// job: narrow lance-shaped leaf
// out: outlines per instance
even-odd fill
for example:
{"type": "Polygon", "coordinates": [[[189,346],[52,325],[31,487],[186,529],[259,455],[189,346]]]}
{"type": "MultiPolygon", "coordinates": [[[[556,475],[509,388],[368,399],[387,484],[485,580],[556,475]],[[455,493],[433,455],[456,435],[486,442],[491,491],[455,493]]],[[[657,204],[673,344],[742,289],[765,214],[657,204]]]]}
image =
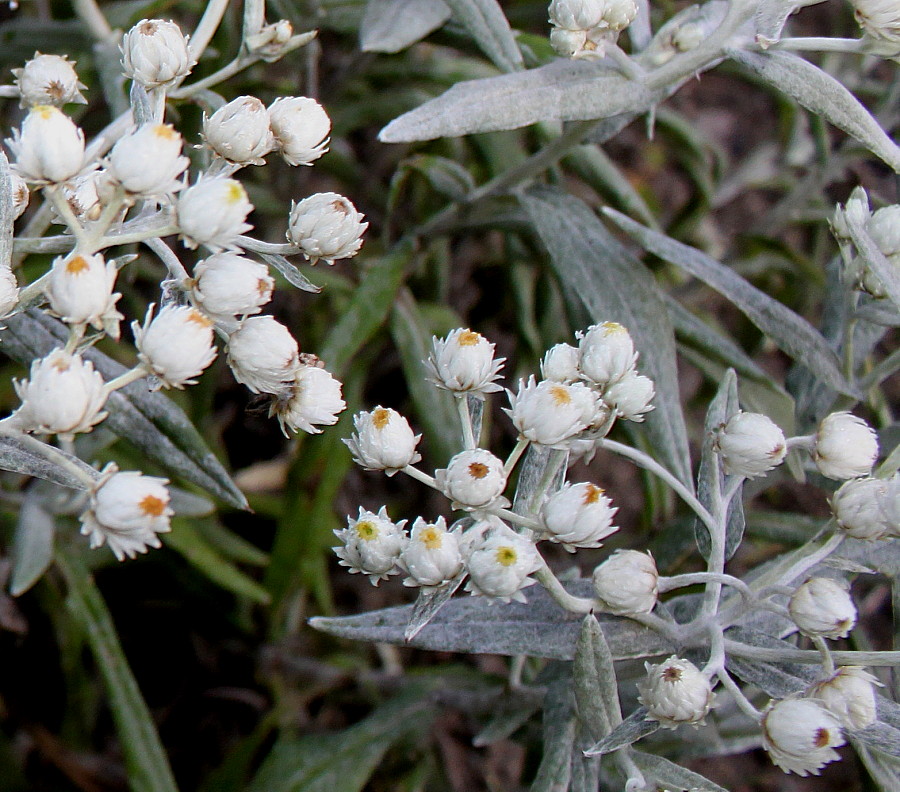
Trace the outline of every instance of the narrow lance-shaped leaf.
{"type": "Polygon", "coordinates": [[[421,590],[414,605],[410,619],[404,632],[404,638],[407,642],[412,640],[434,617],[438,612],[451,598],[465,579],[466,575],[465,569],[454,578],[442,586],[425,588],[421,590]]]}
{"type": "Polygon", "coordinates": [[[4,151],[0,151],[0,267],[9,267],[13,250],[14,221],[13,194],[10,165],[4,151]]]}
{"type": "Polygon", "coordinates": [[[639,707],[609,733],[590,748],[585,751],[586,756],[600,756],[628,746],[648,735],[657,731],[661,726],[659,722],[654,720],[648,720],[646,716],[648,711],[646,707],[639,707]]]}
{"type": "Polygon", "coordinates": [[[666,789],[689,790],[693,792],[727,792],[729,791],[699,774],[689,770],[663,757],[634,750],[631,755],[635,763],[641,771],[666,789]]]}
{"type": "Polygon", "coordinates": [[[55,522],[53,516],[42,507],[39,487],[31,487],[19,511],[13,543],[13,567],[9,589],[12,596],[18,596],[28,590],[44,573],[53,561],[54,552],[55,522]]]}
{"type": "Polygon", "coordinates": [[[360,49],[365,52],[396,53],[412,45],[443,25],[451,17],[451,10],[443,0],[368,0],[360,27],[360,49]]]}
{"type": "MultiPolygon", "coordinates": [[[[612,728],[603,689],[609,681],[607,674],[601,679],[596,648],[599,639],[605,645],[600,626],[593,614],[588,614],[583,620],[580,634],[576,646],[573,669],[575,704],[579,719],[594,740],[606,735],[612,728]]],[[[613,671],[613,695],[617,696],[613,671]]],[[[603,663],[602,651],[599,662],[603,663]]]]}
{"type": "Polygon", "coordinates": [[[87,489],[91,479],[96,479],[100,473],[76,457],[29,435],[0,435],[0,469],[32,476],[63,486],[75,489],[87,489]]]}
{"type": "Polygon", "coordinates": [[[544,707],[543,722],[543,746],[542,759],[534,782],[531,787],[531,792],[567,792],[571,776],[571,762],[577,727],[571,684],[571,679],[566,675],[553,681],[548,688],[544,707]]]}
{"type": "Polygon", "coordinates": [[[462,23],[485,54],[503,71],[512,71],[523,68],[523,60],[508,22],[497,0],[444,0],[451,9],[454,17],[462,23]]]}

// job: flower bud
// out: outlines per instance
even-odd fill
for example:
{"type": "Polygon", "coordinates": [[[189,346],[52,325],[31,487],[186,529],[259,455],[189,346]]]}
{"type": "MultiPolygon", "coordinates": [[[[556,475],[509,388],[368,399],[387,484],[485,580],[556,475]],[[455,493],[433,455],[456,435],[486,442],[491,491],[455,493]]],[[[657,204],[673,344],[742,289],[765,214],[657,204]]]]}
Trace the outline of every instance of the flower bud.
{"type": "Polygon", "coordinates": [[[32,108],[22,123],[20,130],[14,130],[14,137],[6,141],[16,158],[14,166],[16,172],[27,181],[58,183],[74,177],[82,168],[84,163],[84,135],[81,129],[56,107],[49,105],[37,105],[32,108]]]}
{"type": "Polygon", "coordinates": [[[459,574],[462,569],[462,558],[459,547],[457,531],[448,531],[444,517],[440,516],[434,523],[428,523],[422,517],[417,517],[412,526],[408,542],[400,555],[399,564],[409,575],[404,581],[404,585],[411,586],[436,587],[449,582],[459,574]]]}
{"type": "Polygon", "coordinates": [[[393,409],[378,406],[370,412],[360,412],[354,416],[355,431],[351,438],[343,440],[350,450],[356,463],[368,470],[384,470],[388,476],[392,476],[399,470],[420,461],[421,456],[415,448],[422,436],[414,434],[406,418],[393,409]]]}
{"type": "Polygon", "coordinates": [[[634,368],[638,356],[634,349],[633,341],[627,329],[617,322],[605,322],[591,327],[580,337],[579,348],[581,356],[580,363],[583,374],[590,380],[603,388],[618,381],[634,368]]]}
{"type": "Polygon", "coordinates": [[[372,584],[377,585],[382,580],[401,571],[397,565],[400,554],[406,542],[406,537],[403,527],[407,521],[392,522],[387,513],[386,507],[382,506],[377,514],[360,507],[358,518],[347,517],[347,528],[333,531],[343,545],[334,548],[335,554],[339,557],[341,566],[348,567],[351,573],[360,573],[368,575],[372,584]]]}
{"type": "Polygon", "coordinates": [[[506,485],[506,475],[502,461],[486,449],[476,448],[458,453],[449,462],[447,468],[435,471],[436,486],[451,500],[454,508],[470,510],[495,505],[506,506],[509,502],[500,497],[506,485]]]}
{"type": "Polygon", "coordinates": [[[194,269],[194,277],[191,295],[196,304],[216,322],[258,313],[271,299],[275,283],[266,265],[231,252],[220,252],[198,262],[194,269]]]}
{"type": "Polygon", "coordinates": [[[856,624],[857,610],[845,585],[829,578],[811,577],[794,591],[788,603],[788,612],[802,634],[812,637],[820,636],[832,639],[846,637],[856,624]]]}
{"type": "Polygon", "coordinates": [[[255,393],[265,393],[278,394],[286,391],[293,383],[295,370],[299,364],[299,350],[297,342],[286,327],[270,315],[250,317],[243,320],[237,330],[229,336],[227,347],[227,361],[236,380],[255,393]]]}
{"type": "Polygon", "coordinates": [[[218,177],[201,178],[179,195],[176,207],[179,227],[186,246],[193,249],[202,244],[215,252],[238,247],[235,239],[253,226],[244,221],[253,208],[242,185],[234,179],[218,177]]]}
{"type": "Polygon", "coordinates": [[[833,748],[844,744],[839,723],[829,712],[812,700],[795,698],[771,703],[762,716],[761,723],[763,746],[774,763],[785,772],[806,776],[811,773],[817,775],[825,764],[839,759],[839,755],[833,748]]]}
{"type": "Polygon", "coordinates": [[[645,663],[647,674],[646,679],[637,684],[639,692],[638,700],[648,708],[648,719],[657,721],[665,728],[675,728],[681,724],[701,725],[714,704],[715,698],[709,679],[691,662],[673,655],[660,664],[645,663]]]}
{"type": "Polygon", "coordinates": [[[368,226],[363,220],[364,215],[358,212],[348,199],[335,193],[316,193],[297,203],[292,203],[287,238],[314,264],[320,259],[331,265],[336,260],[356,256],[362,245],[362,236],[368,226]]]}
{"type": "Polygon", "coordinates": [[[425,362],[429,380],[433,382],[439,387],[459,393],[466,392],[483,399],[485,394],[503,390],[495,381],[499,376],[499,371],[505,362],[505,358],[495,359],[495,345],[478,333],[468,329],[459,329],[452,330],[444,339],[432,338],[432,353],[425,362]]]}
{"type": "Polygon", "coordinates": [[[876,722],[876,697],[874,685],[882,686],[876,677],[857,666],[845,666],[838,669],[830,678],[815,683],[805,690],[805,697],[814,699],[839,721],[844,728],[854,730],[866,728],[876,722]]]}
{"type": "Polygon", "coordinates": [[[474,596],[480,595],[496,598],[504,602],[513,601],[526,602],[522,590],[536,582],[528,576],[541,568],[542,561],[532,541],[517,533],[498,520],[487,520],[470,528],[464,541],[465,563],[470,578],[465,587],[474,596]]]}
{"type": "MultiPolygon", "coordinates": [[[[99,218],[102,210],[98,188],[100,183],[108,180],[106,172],[101,170],[94,170],[74,178],[64,183],[62,190],[63,195],[69,207],[75,216],[81,220],[95,220],[99,218]]],[[[53,208],[55,219],[61,224],[66,223],[53,208]]]]}
{"type": "Polygon", "coordinates": [[[117,271],[114,262],[106,262],[101,253],[89,256],[74,254],[56,257],[50,271],[48,284],[45,290],[52,311],[66,322],[72,324],[90,325],[99,331],[105,329],[116,340],[119,334],[118,324],[123,317],[114,307],[121,295],[113,292],[117,271]]]}
{"type": "Polygon", "coordinates": [[[636,422],[643,422],[645,414],[655,408],[651,403],[655,395],[655,386],[653,380],[648,377],[639,374],[632,369],[616,382],[608,386],[604,392],[603,401],[613,408],[619,417],[636,422]]]}
{"type": "Polygon", "coordinates": [[[91,548],[98,548],[106,542],[120,562],[126,557],[133,558],[139,553],[146,553],[149,547],[159,548],[161,544],[157,534],[170,531],[170,521],[173,511],[169,506],[170,498],[166,479],[144,475],[137,471],[114,472],[107,478],[101,480],[91,496],[89,509],[81,515],[82,535],[89,536],[91,548]]]}
{"type": "Polygon", "coordinates": [[[888,482],[874,478],[850,479],[840,487],[832,498],[832,511],[839,526],[849,536],[863,540],[872,541],[889,537],[893,527],[886,510],[887,500],[890,496],[888,482]]]}
{"type": "Polygon", "coordinates": [[[123,70],[126,77],[147,88],[169,85],[188,75],[196,62],[189,52],[188,39],[174,22],[165,20],[150,20],[144,19],[139,22],[125,34],[121,45],[123,70]]]}
{"type": "Polygon", "coordinates": [[[866,227],[869,234],[884,256],[890,258],[900,253],[900,205],[896,204],[876,210],[868,220],[866,227]]]}
{"type": "Polygon", "coordinates": [[[535,443],[557,447],[592,424],[596,412],[597,398],[593,391],[582,383],[567,384],[549,381],[543,381],[536,384],[533,376],[526,382],[520,380],[518,394],[508,391],[511,408],[506,410],[520,435],[535,443]]]}
{"type": "Polygon", "coordinates": [[[36,52],[33,58],[25,63],[24,68],[12,69],[20,96],[20,106],[24,108],[39,105],[51,105],[60,107],[68,103],[87,104],[86,100],[79,90],[87,87],[79,81],[73,62],[69,62],[65,56],[43,54],[36,52]]]}
{"type": "Polygon", "coordinates": [[[281,97],[273,102],[268,109],[269,124],[275,141],[275,146],[290,166],[308,165],[323,155],[328,149],[331,122],[326,112],[318,102],[313,99],[305,97],[281,97]]]}
{"type": "Polygon", "coordinates": [[[579,359],[580,355],[577,348],[565,343],[560,343],[550,348],[546,353],[541,364],[541,374],[544,379],[569,384],[580,379],[579,359]]]}
{"type": "Polygon", "coordinates": [[[108,414],[102,411],[107,397],[102,376],[95,371],[92,362],[83,360],[79,354],[70,354],[61,349],[56,349],[45,357],[32,362],[29,379],[23,382],[14,380],[14,387],[23,404],[15,413],[13,423],[24,431],[45,434],[57,434],[63,437],[70,437],[77,433],[88,432],[108,414]]]}
{"type": "Polygon", "coordinates": [[[900,10],[892,0],[851,0],[854,10],[854,16],[864,32],[864,39],[869,45],[867,51],[887,57],[893,57],[900,54],[900,10]]]}
{"type": "Polygon", "coordinates": [[[203,135],[206,142],[218,155],[230,162],[242,165],[250,164],[261,165],[265,162],[264,158],[273,148],[274,140],[269,124],[269,114],[261,101],[254,96],[241,96],[222,106],[211,117],[203,119],[203,135]]]}
{"type": "Polygon", "coordinates": [[[30,199],[29,189],[26,181],[14,171],[9,170],[10,186],[10,190],[12,197],[13,220],[17,219],[24,213],[28,206],[30,199]]]}
{"type": "Polygon", "coordinates": [[[19,293],[17,281],[14,273],[9,266],[0,265],[0,319],[6,317],[14,310],[18,303],[19,293]]]}
{"type": "Polygon", "coordinates": [[[317,365],[300,365],[295,368],[293,380],[289,385],[287,392],[274,395],[268,415],[276,415],[286,437],[291,432],[303,431],[312,434],[321,432],[317,425],[332,426],[338,421],[338,414],[345,409],[346,404],[342,397],[342,384],[327,371],[317,365]]]}
{"type": "Polygon", "coordinates": [[[618,32],[630,25],[637,15],[638,8],[635,0],[607,0],[602,22],[611,31],[618,32]]]}
{"type": "Polygon", "coordinates": [[[821,474],[832,479],[843,480],[869,475],[878,457],[879,449],[876,434],[865,421],[848,412],[836,412],[827,416],[821,423],[816,434],[813,459],[821,474]]]}
{"type": "Polygon", "coordinates": [[[130,193],[143,196],[160,196],[178,191],[184,186],[178,179],[190,163],[188,158],[181,155],[183,142],[180,134],[169,124],[144,124],[135,131],[119,139],[113,147],[108,158],[108,172],[111,179],[120,184],[130,193]]]}
{"type": "Polygon", "coordinates": [[[571,30],[555,27],[551,31],[549,36],[551,45],[554,51],[561,56],[566,57],[573,57],[578,55],[584,50],[587,43],[587,32],[583,30],[571,30]]]}
{"type": "Polygon", "coordinates": [[[718,433],[715,442],[716,448],[721,455],[725,472],[729,474],[753,478],[762,476],[782,462],[786,456],[787,448],[785,436],[779,427],[765,415],[745,412],[738,412],[730,418],[718,433]]]}
{"type": "Polygon", "coordinates": [[[575,547],[588,548],[596,548],[601,546],[602,540],[619,530],[612,522],[617,510],[602,489],[591,483],[585,482],[576,484],[567,483],[545,501],[541,511],[542,520],[551,541],[563,543],[567,550],[574,551],[575,547]]]}
{"type": "Polygon", "coordinates": [[[548,11],[550,23],[556,27],[571,31],[588,30],[600,24],[607,6],[606,0],[551,0],[548,11]]]}
{"type": "Polygon", "coordinates": [[[143,327],[136,322],[132,322],[132,329],[139,354],[139,358],[151,373],[159,378],[164,387],[182,389],[187,385],[196,384],[196,379],[215,359],[217,352],[213,344],[213,322],[195,308],[171,304],[164,307],[154,319],[152,304],[148,310],[143,327]]]}
{"type": "Polygon", "coordinates": [[[618,615],[630,615],[640,613],[648,613],[654,609],[657,599],[659,577],[655,562],[650,554],[632,550],[618,550],[593,571],[593,584],[596,595],[608,612],[618,615]]]}

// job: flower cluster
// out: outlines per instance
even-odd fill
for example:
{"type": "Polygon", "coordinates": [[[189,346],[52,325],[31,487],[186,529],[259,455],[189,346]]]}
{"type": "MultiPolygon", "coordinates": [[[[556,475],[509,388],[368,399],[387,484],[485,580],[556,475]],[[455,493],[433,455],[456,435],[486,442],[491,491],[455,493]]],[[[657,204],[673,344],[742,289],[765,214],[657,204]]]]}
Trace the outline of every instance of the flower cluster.
{"type": "Polygon", "coordinates": [[[549,7],[549,20],[552,26],[550,40],[555,51],[561,55],[573,57],[603,57],[607,46],[616,42],[619,33],[631,23],[637,15],[638,7],[634,0],[551,0],[549,7]]]}

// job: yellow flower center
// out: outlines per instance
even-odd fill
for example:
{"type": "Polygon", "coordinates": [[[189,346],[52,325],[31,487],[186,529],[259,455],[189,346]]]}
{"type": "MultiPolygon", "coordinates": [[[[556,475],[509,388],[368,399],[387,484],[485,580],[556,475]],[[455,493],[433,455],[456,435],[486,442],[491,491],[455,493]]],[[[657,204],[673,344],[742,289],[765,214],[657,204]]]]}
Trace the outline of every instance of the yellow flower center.
{"type": "Polygon", "coordinates": [[[440,549],[443,542],[443,532],[435,526],[431,525],[423,529],[419,534],[419,540],[427,549],[432,550],[440,549]]]}
{"type": "Polygon", "coordinates": [[[356,523],[355,528],[358,537],[364,541],[370,541],[376,539],[379,534],[378,527],[371,521],[365,520],[356,523]]]}
{"type": "Polygon", "coordinates": [[[146,515],[152,517],[158,517],[164,514],[166,506],[166,502],[162,499],[151,494],[147,494],[139,501],[138,506],[141,512],[146,515]]]}
{"type": "Polygon", "coordinates": [[[90,265],[84,257],[80,255],[75,255],[66,262],[65,269],[68,274],[77,275],[88,270],[90,265]]]}
{"type": "Polygon", "coordinates": [[[210,319],[198,311],[196,310],[191,310],[187,317],[187,321],[198,325],[203,328],[211,327],[213,323],[210,319]]]}
{"type": "Polygon", "coordinates": [[[598,502],[604,493],[603,489],[592,484],[587,485],[583,501],[584,506],[598,502]]]}
{"type": "Polygon", "coordinates": [[[375,429],[382,430],[389,424],[391,415],[389,410],[385,408],[378,408],[372,412],[372,422],[375,429]]]}
{"type": "Polygon", "coordinates": [[[607,321],[609,322],[603,322],[601,326],[607,334],[616,334],[624,332],[627,332],[623,325],[619,324],[621,323],[607,321]]]}
{"type": "Polygon", "coordinates": [[[514,547],[510,546],[501,546],[497,548],[495,556],[497,563],[503,566],[510,566],[516,563],[518,555],[514,547]]]}
{"type": "Polygon", "coordinates": [[[482,338],[479,333],[470,330],[466,330],[457,336],[457,344],[462,347],[469,346],[474,346],[478,344],[482,338]]]}
{"type": "Polygon", "coordinates": [[[31,112],[39,116],[44,120],[49,120],[54,115],[60,112],[55,106],[49,105],[37,105],[33,107],[31,112]]]}
{"type": "Polygon", "coordinates": [[[155,136],[167,140],[175,139],[178,135],[171,125],[159,124],[155,126],[153,131],[155,136]]]}
{"type": "Polygon", "coordinates": [[[567,388],[560,384],[558,384],[551,387],[550,390],[551,397],[554,403],[558,406],[564,406],[570,404],[572,400],[571,394],[567,388]]]}
{"type": "Polygon", "coordinates": [[[227,186],[225,196],[225,202],[231,204],[236,204],[246,200],[246,193],[243,187],[238,181],[230,180],[227,186]]]}

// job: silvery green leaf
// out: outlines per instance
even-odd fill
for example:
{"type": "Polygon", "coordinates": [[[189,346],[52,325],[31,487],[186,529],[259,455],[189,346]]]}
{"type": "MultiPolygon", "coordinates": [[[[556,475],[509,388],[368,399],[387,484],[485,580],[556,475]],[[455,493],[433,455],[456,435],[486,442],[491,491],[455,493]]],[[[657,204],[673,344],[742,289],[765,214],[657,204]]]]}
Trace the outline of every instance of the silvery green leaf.
{"type": "Polygon", "coordinates": [[[478,734],[473,738],[472,743],[474,747],[483,747],[508,737],[526,722],[535,712],[541,708],[547,691],[530,688],[517,687],[508,695],[503,696],[498,702],[494,709],[494,713],[490,720],[478,734]]]}
{"type": "Polygon", "coordinates": [[[604,64],[561,59],[535,69],[457,83],[443,94],[400,116],[385,127],[378,136],[382,142],[395,143],[466,135],[471,133],[519,128],[541,121],[570,121],[606,118],[632,112],[644,112],[661,97],[604,64]]]}
{"type": "Polygon", "coordinates": [[[206,498],[179,488],[170,486],[169,490],[170,498],[170,506],[174,511],[175,515],[183,517],[203,517],[214,513],[216,508],[214,503],[206,498]]]}
{"type": "MultiPolygon", "coordinates": [[[[430,650],[529,656],[569,660],[573,659],[580,628],[580,617],[562,610],[538,584],[525,589],[526,603],[497,603],[482,597],[458,597],[450,600],[408,645],[430,650]]],[[[404,644],[404,633],[414,606],[406,605],[355,615],[340,617],[314,617],[308,622],[313,628],[340,637],[364,641],[404,644]]],[[[614,659],[637,658],[674,651],[673,647],[656,633],[627,619],[601,614],[598,619],[614,659]]],[[[565,587],[572,595],[590,597],[593,590],[590,579],[565,583],[565,587]]]]}
{"type": "Polygon", "coordinates": [[[648,711],[646,707],[639,707],[624,720],[605,737],[585,751],[586,756],[600,756],[630,745],[660,729],[660,725],[658,721],[646,719],[648,711]]]}
{"type": "Polygon", "coordinates": [[[523,459],[518,463],[518,476],[515,494],[513,500],[513,510],[522,515],[534,515],[540,510],[544,496],[554,493],[564,484],[567,470],[568,452],[536,444],[530,444],[523,459]]]}
{"type": "Polygon", "coordinates": [[[768,52],[763,54],[742,50],[731,50],[728,54],[730,58],[781,92],[791,97],[808,110],[821,116],[859,141],[895,171],[900,173],[900,148],[894,143],[881,126],[851,92],[838,81],[808,61],[794,54],[782,51],[768,52]]]}
{"type": "Polygon", "coordinates": [[[620,724],[622,719],[618,695],[618,686],[612,656],[598,621],[592,613],[584,617],[576,649],[573,670],[576,710],[583,725],[592,740],[600,739],[620,724]]]}
{"type": "Polygon", "coordinates": [[[886,300],[873,300],[863,303],[857,310],[855,316],[868,322],[881,325],[885,327],[895,327],[900,326],[900,310],[886,300]]]}
{"type": "Polygon", "coordinates": [[[839,361],[836,354],[818,331],[804,319],[748,282],[734,271],[701,251],[639,224],[613,209],[605,208],[604,213],[637,241],[641,246],[699,279],[731,301],[738,308],[781,349],[818,375],[822,380],[842,393],[856,395],[841,373],[839,361]]]}
{"type": "Polygon", "coordinates": [[[687,25],[695,26],[707,36],[720,25],[729,7],[727,0],[710,0],[703,3],[691,5],[681,10],[660,26],[646,48],[641,54],[640,59],[642,63],[653,65],[663,63],[675,56],[677,51],[672,43],[673,39],[681,29],[687,25]]]}
{"type": "Polygon", "coordinates": [[[632,759],[641,771],[666,789],[689,790],[693,792],[727,792],[729,791],[699,774],[689,770],[662,757],[635,750],[631,754],[632,759]]]}
{"type": "Polygon", "coordinates": [[[315,285],[300,271],[298,267],[291,262],[285,257],[279,254],[257,253],[263,260],[281,274],[290,284],[303,291],[314,293],[320,293],[321,287],[315,285]]]}
{"type": "Polygon", "coordinates": [[[443,0],[368,0],[360,28],[360,49],[365,52],[396,53],[412,45],[443,25],[450,17],[451,11],[443,0]]]}
{"type": "Polygon", "coordinates": [[[859,252],[883,286],[888,297],[896,307],[900,309],[900,269],[891,263],[881,251],[868,232],[864,224],[851,213],[844,212],[844,216],[853,242],[859,252]]]}
{"type": "Polygon", "coordinates": [[[11,596],[18,596],[27,591],[44,573],[53,561],[54,553],[55,525],[53,515],[43,508],[37,491],[32,488],[25,497],[19,512],[13,541],[12,556],[13,566],[9,588],[11,596]]]}
{"type": "Polygon", "coordinates": [[[467,169],[453,160],[435,155],[427,155],[423,154],[411,158],[403,163],[403,168],[418,172],[427,180],[431,187],[442,195],[454,201],[462,201],[475,187],[474,179],[467,169]]]}
{"type": "Polygon", "coordinates": [[[13,250],[14,224],[13,190],[11,184],[11,172],[8,159],[4,151],[0,151],[0,267],[9,267],[13,250]]]}
{"type": "Polygon", "coordinates": [[[74,489],[88,489],[87,481],[98,477],[99,473],[81,460],[68,453],[47,444],[29,435],[0,435],[0,469],[31,476],[74,489]]]}
{"type": "Polygon", "coordinates": [[[522,56],[505,15],[497,0],[445,0],[446,4],[451,8],[454,18],[463,24],[469,33],[481,49],[497,67],[504,71],[511,72],[523,67],[522,56]]]}
{"type": "Polygon", "coordinates": [[[568,792],[571,775],[571,762],[577,727],[570,677],[564,676],[551,682],[547,691],[544,708],[543,723],[543,746],[542,759],[534,782],[531,787],[531,792],[568,792]]]}
{"type": "Polygon", "coordinates": [[[520,197],[541,240],[548,251],[551,263],[566,292],[585,307],[594,322],[617,321],[628,329],[640,354],[638,370],[654,380],[657,396],[654,401],[656,409],[649,413],[639,430],[645,432],[661,462],[689,487],[694,487],[686,428],[680,404],[674,334],[660,290],[647,268],[620,244],[584,202],[553,188],[536,188],[520,197]]]}
{"type": "Polygon", "coordinates": [[[464,570],[447,583],[438,587],[422,588],[414,604],[411,616],[404,632],[404,640],[408,643],[431,621],[438,612],[450,599],[465,579],[467,572],[464,570]]]}

